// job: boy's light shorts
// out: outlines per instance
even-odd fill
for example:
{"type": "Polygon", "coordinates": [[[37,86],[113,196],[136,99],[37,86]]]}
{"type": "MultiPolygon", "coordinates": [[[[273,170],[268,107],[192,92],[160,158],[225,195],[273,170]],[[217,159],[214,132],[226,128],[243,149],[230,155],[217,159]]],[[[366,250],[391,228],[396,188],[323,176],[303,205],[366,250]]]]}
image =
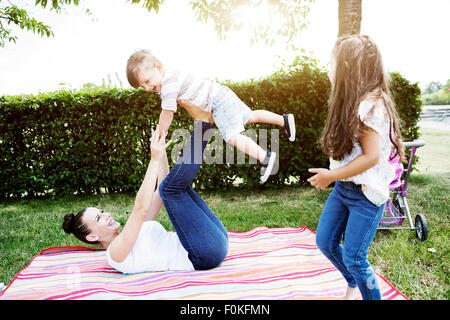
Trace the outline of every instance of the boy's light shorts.
{"type": "Polygon", "coordinates": [[[225,141],[227,141],[235,135],[245,131],[244,125],[248,122],[251,113],[251,109],[239,99],[239,98],[232,90],[225,86],[223,86],[213,99],[211,108],[212,110],[214,122],[222,135],[225,141]]]}

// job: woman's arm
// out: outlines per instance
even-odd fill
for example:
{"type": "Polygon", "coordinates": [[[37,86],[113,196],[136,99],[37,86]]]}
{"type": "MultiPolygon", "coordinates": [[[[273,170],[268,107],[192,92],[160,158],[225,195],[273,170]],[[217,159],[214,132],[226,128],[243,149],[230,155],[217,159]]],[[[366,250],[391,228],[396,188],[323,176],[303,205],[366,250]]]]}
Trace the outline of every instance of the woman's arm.
{"type": "Polygon", "coordinates": [[[168,110],[163,109],[160,114],[159,121],[159,126],[161,131],[164,132],[168,132],[168,130],[173,120],[174,115],[174,111],[168,110]]]}
{"type": "Polygon", "coordinates": [[[362,151],[362,154],[344,166],[330,171],[330,170],[322,168],[315,168],[309,169],[309,172],[316,173],[316,174],[307,180],[313,186],[319,189],[325,189],[330,184],[335,181],[351,177],[359,174],[376,165],[379,159],[381,150],[381,138],[377,132],[369,127],[362,125],[363,128],[360,132],[360,143],[362,151]]]}
{"type": "Polygon", "coordinates": [[[151,145],[151,159],[142,183],[136,196],[133,209],[122,232],[114,239],[110,246],[110,254],[112,259],[117,262],[122,262],[127,256],[134,245],[145,218],[147,212],[150,208],[155,190],[159,168],[161,165],[165,149],[171,142],[164,144],[167,132],[160,136],[159,127],[154,131],[152,132],[151,145]]]}
{"type": "Polygon", "coordinates": [[[193,119],[194,120],[199,120],[205,122],[214,123],[212,112],[207,112],[202,110],[197,106],[185,100],[179,99],[181,100],[177,100],[177,103],[185,109],[190,115],[193,119]]]}
{"type": "Polygon", "coordinates": [[[157,188],[154,194],[153,193],[153,198],[149,209],[146,214],[144,221],[155,220],[156,218],[160,212],[163,205],[163,203],[159,193],[159,185],[164,179],[165,178],[169,171],[168,161],[166,152],[164,152],[163,159],[161,160],[158,172],[158,177],[157,188]]]}

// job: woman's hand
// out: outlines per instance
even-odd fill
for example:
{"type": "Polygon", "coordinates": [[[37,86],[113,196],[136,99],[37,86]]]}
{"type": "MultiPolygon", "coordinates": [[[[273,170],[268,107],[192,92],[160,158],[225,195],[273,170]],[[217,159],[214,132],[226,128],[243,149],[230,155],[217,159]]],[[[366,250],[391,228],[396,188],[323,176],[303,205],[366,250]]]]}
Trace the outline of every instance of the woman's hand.
{"type": "Polygon", "coordinates": [[[166,148],[172,143],[172,140],[170,140],[166,143],[165,144],[165,139],[167,135],[167,131],[160,131],[159,124],[154,131],[152,128],[151,147],[151,158],[154,160],[161,160],[164,156],[166,148]]]}
{"type": "Polygon", "coordinates": [[[316,174],[308,179],[306,180],[313,186],[318,189],[324,190],[328,185],[335,181],[335,180],[334,176],[330,170],[322,168],[312,168],[307,170],[310,172],[315,173],[317,173],[316,174]]]}
{"type": "Polygon", "coordinates": [[[197,106],[186,100],[180,99],[176,102],[180,105],[188,112],[193,119],[194,120],[199,120],[205,122],[214,123],[212,112],[208,112],[204,111],[197,106]]]}

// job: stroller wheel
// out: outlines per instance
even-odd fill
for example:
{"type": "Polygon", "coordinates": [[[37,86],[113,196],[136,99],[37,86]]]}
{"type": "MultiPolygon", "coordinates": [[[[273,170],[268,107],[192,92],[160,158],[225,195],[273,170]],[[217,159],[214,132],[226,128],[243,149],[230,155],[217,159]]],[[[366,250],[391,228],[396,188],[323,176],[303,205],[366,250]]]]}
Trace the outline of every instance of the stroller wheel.
{"type": "Polygon", "coordinates": [[[415,218],[416,237],[421,241],[425,241],[428,237],[428,228],[426,220],[424,215],[422,214],[417,214],[415,218]]]}

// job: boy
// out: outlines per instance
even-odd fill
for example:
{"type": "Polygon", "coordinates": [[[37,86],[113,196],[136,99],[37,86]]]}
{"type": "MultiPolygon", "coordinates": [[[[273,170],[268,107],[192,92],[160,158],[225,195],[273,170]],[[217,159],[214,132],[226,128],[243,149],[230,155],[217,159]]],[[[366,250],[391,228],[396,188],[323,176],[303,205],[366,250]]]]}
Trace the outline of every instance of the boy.
{"type": "Polygon", "coordinates": [[[226,142],[234,146],[243,152],[258,160],[261,170],[261,183],[265,182],[272,173],[277,153],[264,150],[251,138],[241,134],[246,123],[266,123],[278,125],[283,128],[290,142],[295,140],[295,126],[293,114],[280,115],[264,110],[257,110],[253,111],[247,106],[227,87],[212,81],[197,78],[192,75],[175,70],[166,70],[158,59],[148,50],[139,50],[129,57],[127,65],[127,77],[131,86],[135,88],[142,88],[147,91],[153,91],[159,93],[162,101],[161,105],[162,109],[159,120],[160,129],[167,132],[177,108],[177,101],[181,104],[195,120],[200,120],[215,123],[226,142]]]}

